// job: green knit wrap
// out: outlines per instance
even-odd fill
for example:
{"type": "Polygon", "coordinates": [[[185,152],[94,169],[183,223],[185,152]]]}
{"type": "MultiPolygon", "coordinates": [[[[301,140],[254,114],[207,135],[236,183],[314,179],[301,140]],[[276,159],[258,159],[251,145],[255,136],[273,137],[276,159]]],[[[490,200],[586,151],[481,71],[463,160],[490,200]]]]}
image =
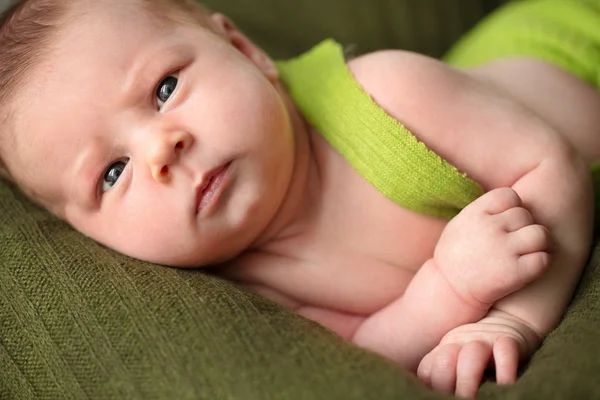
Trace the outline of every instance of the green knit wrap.
{"type": "MultiPolygon", "coordinates": [[[[596,89],[600,89],[600,0],[530,0],[528,1],[515,1],[500,9],[484,20],[460,40],[444,58],[445,62],[457,68],[475,67],[499,59],[513,57],[527,57],[544,61],[570,72],[596,89]]],[[[600,232],[600,160],[591,165],[591,174],[595,195],[595,225],[600,232]]]]}
{"type": "Polygon", "coordinates": [[[445,62],[460,68],[473,67],[502,58],[513,57],[528,57],[542,60],[569,71],[597,89],[600,88],[600,30],[599,26],[600,0],[531,0],[529,1],[516,1],[501,9],[485,20],[461,39],[444,58],[445,62]]]}
{"type": "Polygon", "coordinates": [[[419,213],[435,217],[452,218],[463,208],[484,192],[481,187],[420,142],[409,130],[383,110],[359,85],[346,66],[342,47],[332,40],[326,40],[302,56],[288,61],[278,62],[281,79],[306,120],[369,182],[386,197],[403,207],[419,213]]]}

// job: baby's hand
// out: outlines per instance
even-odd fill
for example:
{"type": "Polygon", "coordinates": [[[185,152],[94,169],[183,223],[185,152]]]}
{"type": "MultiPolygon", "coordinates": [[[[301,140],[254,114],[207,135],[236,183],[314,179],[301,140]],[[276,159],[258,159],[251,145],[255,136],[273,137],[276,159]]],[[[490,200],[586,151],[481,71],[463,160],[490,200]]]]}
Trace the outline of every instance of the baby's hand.
{"type": "Polygon", "coordinates": [[[497,384],[507,384],[516,382],[519,361],[528,358],[538,344],[540,339],[530,328],[510,317],[496,316],[489,316],[476,323],[464,325],[454,329],[444,336],[439,345],[423,358],[417,370],[417,375],[423,382],[434,390],[447,394],[453,394],[459,397],[472,397],[476,395],[485,370],[489,367],[494,367],[497,384]]]}
{"type": "Polygon", "coordinates": [[[436,264],[457,295],[472,306],[484,308],[489,307],[498,300],[520,289],[542,275],[550,265],[550,252],[552,240],[549,230],[541,225],[535,224],[532,215],[522,205],[521,199],[515,191],[509,188],[500,188],[488,192],[470,204],[446,226],[435,249],[434,258],[436,264]]]}

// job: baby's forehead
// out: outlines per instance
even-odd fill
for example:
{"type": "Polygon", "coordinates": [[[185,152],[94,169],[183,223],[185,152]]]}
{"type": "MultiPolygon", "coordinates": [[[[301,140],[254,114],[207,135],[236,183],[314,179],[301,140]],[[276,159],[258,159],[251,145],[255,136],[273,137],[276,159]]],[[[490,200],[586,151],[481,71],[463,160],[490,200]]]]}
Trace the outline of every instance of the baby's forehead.
{"type": "Polygon", "coordinates": [[[95,109],[90,109],[97,98],[104,99],[107,104],[112,98],[113,92],[123,86],[131,69],[145,53],[151,54],[153,49],[165,41],[165,37],[170,37],[166,30],[156,29],[155,21],[142,13],[132,14],[132,7],[139,7],[137,0],[119,0],[119,6],[108,8],[107,5],[115,2],[111,0],[83,1],[88,8],[89,13],[83,13],[81,18],[75,18],[57,34],[44,57],[40,59],[27,75],[27,79],[12,96],[20,126],[17,130],[26,129],[38,117],[34,114],[51,109],[58,115],[65,113],[64,107],[75,117],[83,113],[94,114],[95,109]]]}
{"type": "MultiPolygon", "coordinates": [[[[124,17],[128,21],[143,19],[154,22],[157,26],[161,27],[175,23],[190,22],[197,23],[201,25],[205,25],[206,19],[210,13],[196,0],[70,0],[74,1],[73,6],[70,8],[71,14],[70,22],[75,23],[86,17],[96,18],[107,15],[114,19],[119,15],[124,17]]],[[[117,28],[127,25],[119,24],[117,28]]]]}

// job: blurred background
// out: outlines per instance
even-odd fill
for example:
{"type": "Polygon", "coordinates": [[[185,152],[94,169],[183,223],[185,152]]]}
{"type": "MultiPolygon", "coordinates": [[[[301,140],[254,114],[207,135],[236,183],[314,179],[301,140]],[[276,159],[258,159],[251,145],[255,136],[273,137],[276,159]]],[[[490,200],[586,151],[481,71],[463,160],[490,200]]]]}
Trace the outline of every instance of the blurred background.
{"type": "MultiPolygon", "coordinates": [[[[268,0],[199,0],[212,9],[227,14],[256,42],[275,58],[287,58],[305,51],[328,36],[352,48],[352,56],[382,48],[400,48],[416,51],[438,57],[467,30],[483,16],[508,0],[384,0],[376,1],[354,0],[298,0],[294,1],[268,0]]],[[[0,0],[0,10],[10,4],[12,0],[0,0]]]]}

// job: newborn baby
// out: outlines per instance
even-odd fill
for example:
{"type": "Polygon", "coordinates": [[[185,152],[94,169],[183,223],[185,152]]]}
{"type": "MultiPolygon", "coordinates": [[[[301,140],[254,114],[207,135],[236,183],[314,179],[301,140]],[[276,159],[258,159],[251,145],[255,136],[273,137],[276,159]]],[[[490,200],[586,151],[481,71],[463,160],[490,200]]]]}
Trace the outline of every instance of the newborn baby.
{"type": "Polygon", "coordinates": [[[341,47],[328,40],[303,57],[277,64],[238,30],[231,21],[188,0],[24,0],[5,12],[0,33],[2,79],[0,97],[3,122],[0,143],[3,173],[33,199],[89,237],[124,254],[159,264],[182,267],[217,266],[224,276],[319,323],[351,341],[401,363],[438,391],[473,397],[488,365],[495,366],[498,383],[515,382],[519,361],[527,359],[558,322],[573,293],[589,251],[593,219],[589,164],[600,156],[600,146],[594,139],[600,101],[594,89],[569,73],[546,62],[523,58],[502,60],[461,71],[433,59],[405,51],[381,51],[345,61],[341,47]],[[558,92],[566,101],[548,101],[558,92]]]}

